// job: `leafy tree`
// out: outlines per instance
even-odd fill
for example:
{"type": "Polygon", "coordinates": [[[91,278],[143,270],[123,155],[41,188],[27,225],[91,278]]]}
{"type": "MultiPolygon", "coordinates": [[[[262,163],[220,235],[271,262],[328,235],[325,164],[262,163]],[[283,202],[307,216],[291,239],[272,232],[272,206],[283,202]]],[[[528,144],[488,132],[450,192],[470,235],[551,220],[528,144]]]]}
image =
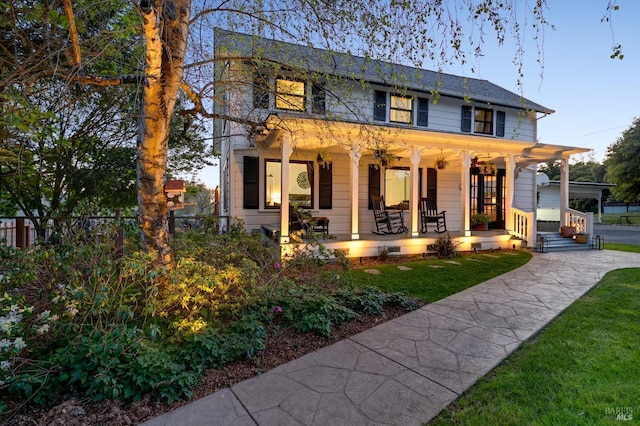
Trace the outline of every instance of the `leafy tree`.
{"type": "Polygon", "coordinates": [[[48,221],[53,218],[58,228],[72,215],[96,213],[100,207],[111,208],[135,205],[135,95],[123,87],[101,88],[74,87],[54,81],[38,81],[38,90],[23,97],[18,93],[5,91],[6,104],[11,104],[10,113],[4,117],[11,125],[4,141],[7,150],[13,153],[17,161],[0,163],[0,175],[4,190],[8,193],[7,202],[17,207],[32,221],[39,236],[43,237],[48,221]]]}
{"type": "Polygon", "coordinates": [[[612,195],[617,200],[630,203],[640,202],[640,119],[636,118],[629,129],[625,130],[620,138],[613,144],[608,147],[607,156],[604,163],[607,168],[606,179],[611,182],[616,184],[616,187],[612,188],[612,195]]]}

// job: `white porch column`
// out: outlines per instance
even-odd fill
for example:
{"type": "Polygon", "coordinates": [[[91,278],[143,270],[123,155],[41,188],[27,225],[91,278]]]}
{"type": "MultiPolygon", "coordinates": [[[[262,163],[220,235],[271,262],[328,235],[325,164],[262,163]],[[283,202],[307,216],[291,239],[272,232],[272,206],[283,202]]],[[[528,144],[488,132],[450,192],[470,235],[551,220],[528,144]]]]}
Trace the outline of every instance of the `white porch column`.
{"type": "Polygon", "coordinates": [[[516,159],[514,154],[509,154],[505,157],[506,171],[506,181],[505,206],[505,227],[507,231],[513,231],[513,218],[512,212],[515,190],[515,179],[516,159]]]}
{"type": "Polygon", "coordinates": [[[597,221],[598,223],[602,223],[602,190],[598,190],[597,203],[598,201],[598,217],[597,221]]]}
{"type": "Polygon", "coordinates": [[[569,198],[569,168],[568,159],[562,158],[560,165],[561,172],[560,193],[560,226],[567,226],[566,219],[566,212],[569,206],[568,202],[569,198]]]}
{"type": "Polygon", "coordinates": [[[421,150],[416,146],[411,146],[410,153],[410,179],[411,177],[410,186],[410,204],[409,206],[411,237],[419,237],[419,221],[418,214],[419,192],[419,167],[421,150]]]}
{"type": "Polygon", "coordinates": [[[358,144],[354,143],[349,153],[351,163],[350,174],[350,185],[351,191],[350,195],[351,209],[351,240],[359,240],[359,164],[361,156],[361,152],[358,144]]]}
{"type": "Polygon", "coordinates": [[[291,134],[284,132],[281,138],[281,213],[280,236],[280,243],[285,244],[289,243],[289,159],[292,152],[292,145],[291,134]]]}
{"type": "Polygon", "coordinates": [[[464,236],[471,236],[470,215],[471,210],[470,191],[470,176],[471,154],[467,149],[459,153],[462,160],[461,177],[460,176],[461,181],[460,185],[461,191],[461,202],[462,210],[461,212],[462,224],[464,232],[464,236]]]}

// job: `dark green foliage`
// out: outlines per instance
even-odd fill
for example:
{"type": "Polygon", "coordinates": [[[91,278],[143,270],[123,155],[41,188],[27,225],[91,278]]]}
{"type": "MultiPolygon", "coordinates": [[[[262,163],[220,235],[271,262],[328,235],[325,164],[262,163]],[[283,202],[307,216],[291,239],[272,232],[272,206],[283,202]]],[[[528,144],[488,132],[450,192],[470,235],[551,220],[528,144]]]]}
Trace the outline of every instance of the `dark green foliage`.
{"type": "Polygon", "coordinates": [[[616,183],[616,187],[612,188],[612,195],[616,200],[626,202],[640,202],[640,118],[636,118],[629,129],[625,130],[617,142],[608,147],[607,159],[604,161],[607,168],[607,172],[606,179],[612,183],[616,183]]]}
{"type": "Polygon", "coordinates": [[[113,258],[113,228],[105,227],[94,233],[79,232],[60,236],[59,244],[34,247],[20,251],[4,248],[0,252],[0,296],[2,300],[0,316],[20,316],[7,333],[0,330],[0,338],[25,344],[18,349],[0,349],[0,361],[10,363],[10,368],[0,370],[0,415],[26,398],[43,405],[60,396],[59,390],[96,400],[112,398],[135,401],[146,395],[166,401],[191,397],[193,389],[207,368],[221,368],[233,360],[257,357],[267,343],[270,328],[292,327],[299,331],[329,336],[333,327],[366,314],[381,315],[385,304],[398,303],[410,310],[417,306],[408,297],[385,294],[372,289],[359,290],[350,286],[337,262],[327,269],[323,260],[305,251],[296,252],[283,261],[278,258],[279,248],[245,232],[241,224],[235,222],[227,235],[214,235],[215,224],[205,222],[204,231],[183,232],[173,241],[178,265],[171,273],[149,267],[152,257],[133,250],[136,240],[128,239],[126,255],[120,259],[113,258]]]}

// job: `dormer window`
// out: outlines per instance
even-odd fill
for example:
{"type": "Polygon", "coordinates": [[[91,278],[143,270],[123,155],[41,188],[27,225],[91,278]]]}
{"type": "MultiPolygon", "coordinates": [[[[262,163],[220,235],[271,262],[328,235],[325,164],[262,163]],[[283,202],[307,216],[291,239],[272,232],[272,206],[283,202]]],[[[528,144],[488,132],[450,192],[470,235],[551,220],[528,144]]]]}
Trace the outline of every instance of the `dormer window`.
{"type": "Polygon", "coordinates": [[[395,95],[391,95],[390,100],[390,121],[400,123],[411,124],[412,120],[412,98],[410,97],[395,95]]]}
{"type": "Polygon", "coordinates": [[[275,105],[277,109],[291,110],[296,111],[305,111],[306,87],[305,82],[284,77],[278,77],[276,80],[276,84],[275,105]]]}

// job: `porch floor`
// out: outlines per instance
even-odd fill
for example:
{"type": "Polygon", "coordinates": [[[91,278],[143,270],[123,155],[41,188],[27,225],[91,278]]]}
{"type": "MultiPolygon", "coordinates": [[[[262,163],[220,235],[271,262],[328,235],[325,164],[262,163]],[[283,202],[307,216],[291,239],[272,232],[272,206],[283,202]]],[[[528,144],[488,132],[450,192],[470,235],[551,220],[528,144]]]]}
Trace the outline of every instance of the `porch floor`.
{"type": "MultiPolygon", "coordinates": [[[[383,251],[392,255],[418,255],[431,252],[429,246],[447,233],[440,234],[435,232],[422,233],[416,237],[411,237],[410,233],[392,234],[379,235],[371,232],[359,234],[359,239],[355,240],[348,234],[330,234],[326,236],[316,233],[317,239],[307,238],[297,241],[291,238],[289,244],[283,245],[283,254],[294,247],[298,247],[302,244],[320,244],[327,249],[339,252],[348,257],[368,257],[380,255],[383,251]]],[[[465,236],[463,231],[449,231],[449,236],[458,243],[458,250],[463,251],[498,249],[518,249],[522,247],[522,241],[512,239],[511,235],[505,230],[490,230],[488,231],[472,231],[470,236],[465,236]]]]}

